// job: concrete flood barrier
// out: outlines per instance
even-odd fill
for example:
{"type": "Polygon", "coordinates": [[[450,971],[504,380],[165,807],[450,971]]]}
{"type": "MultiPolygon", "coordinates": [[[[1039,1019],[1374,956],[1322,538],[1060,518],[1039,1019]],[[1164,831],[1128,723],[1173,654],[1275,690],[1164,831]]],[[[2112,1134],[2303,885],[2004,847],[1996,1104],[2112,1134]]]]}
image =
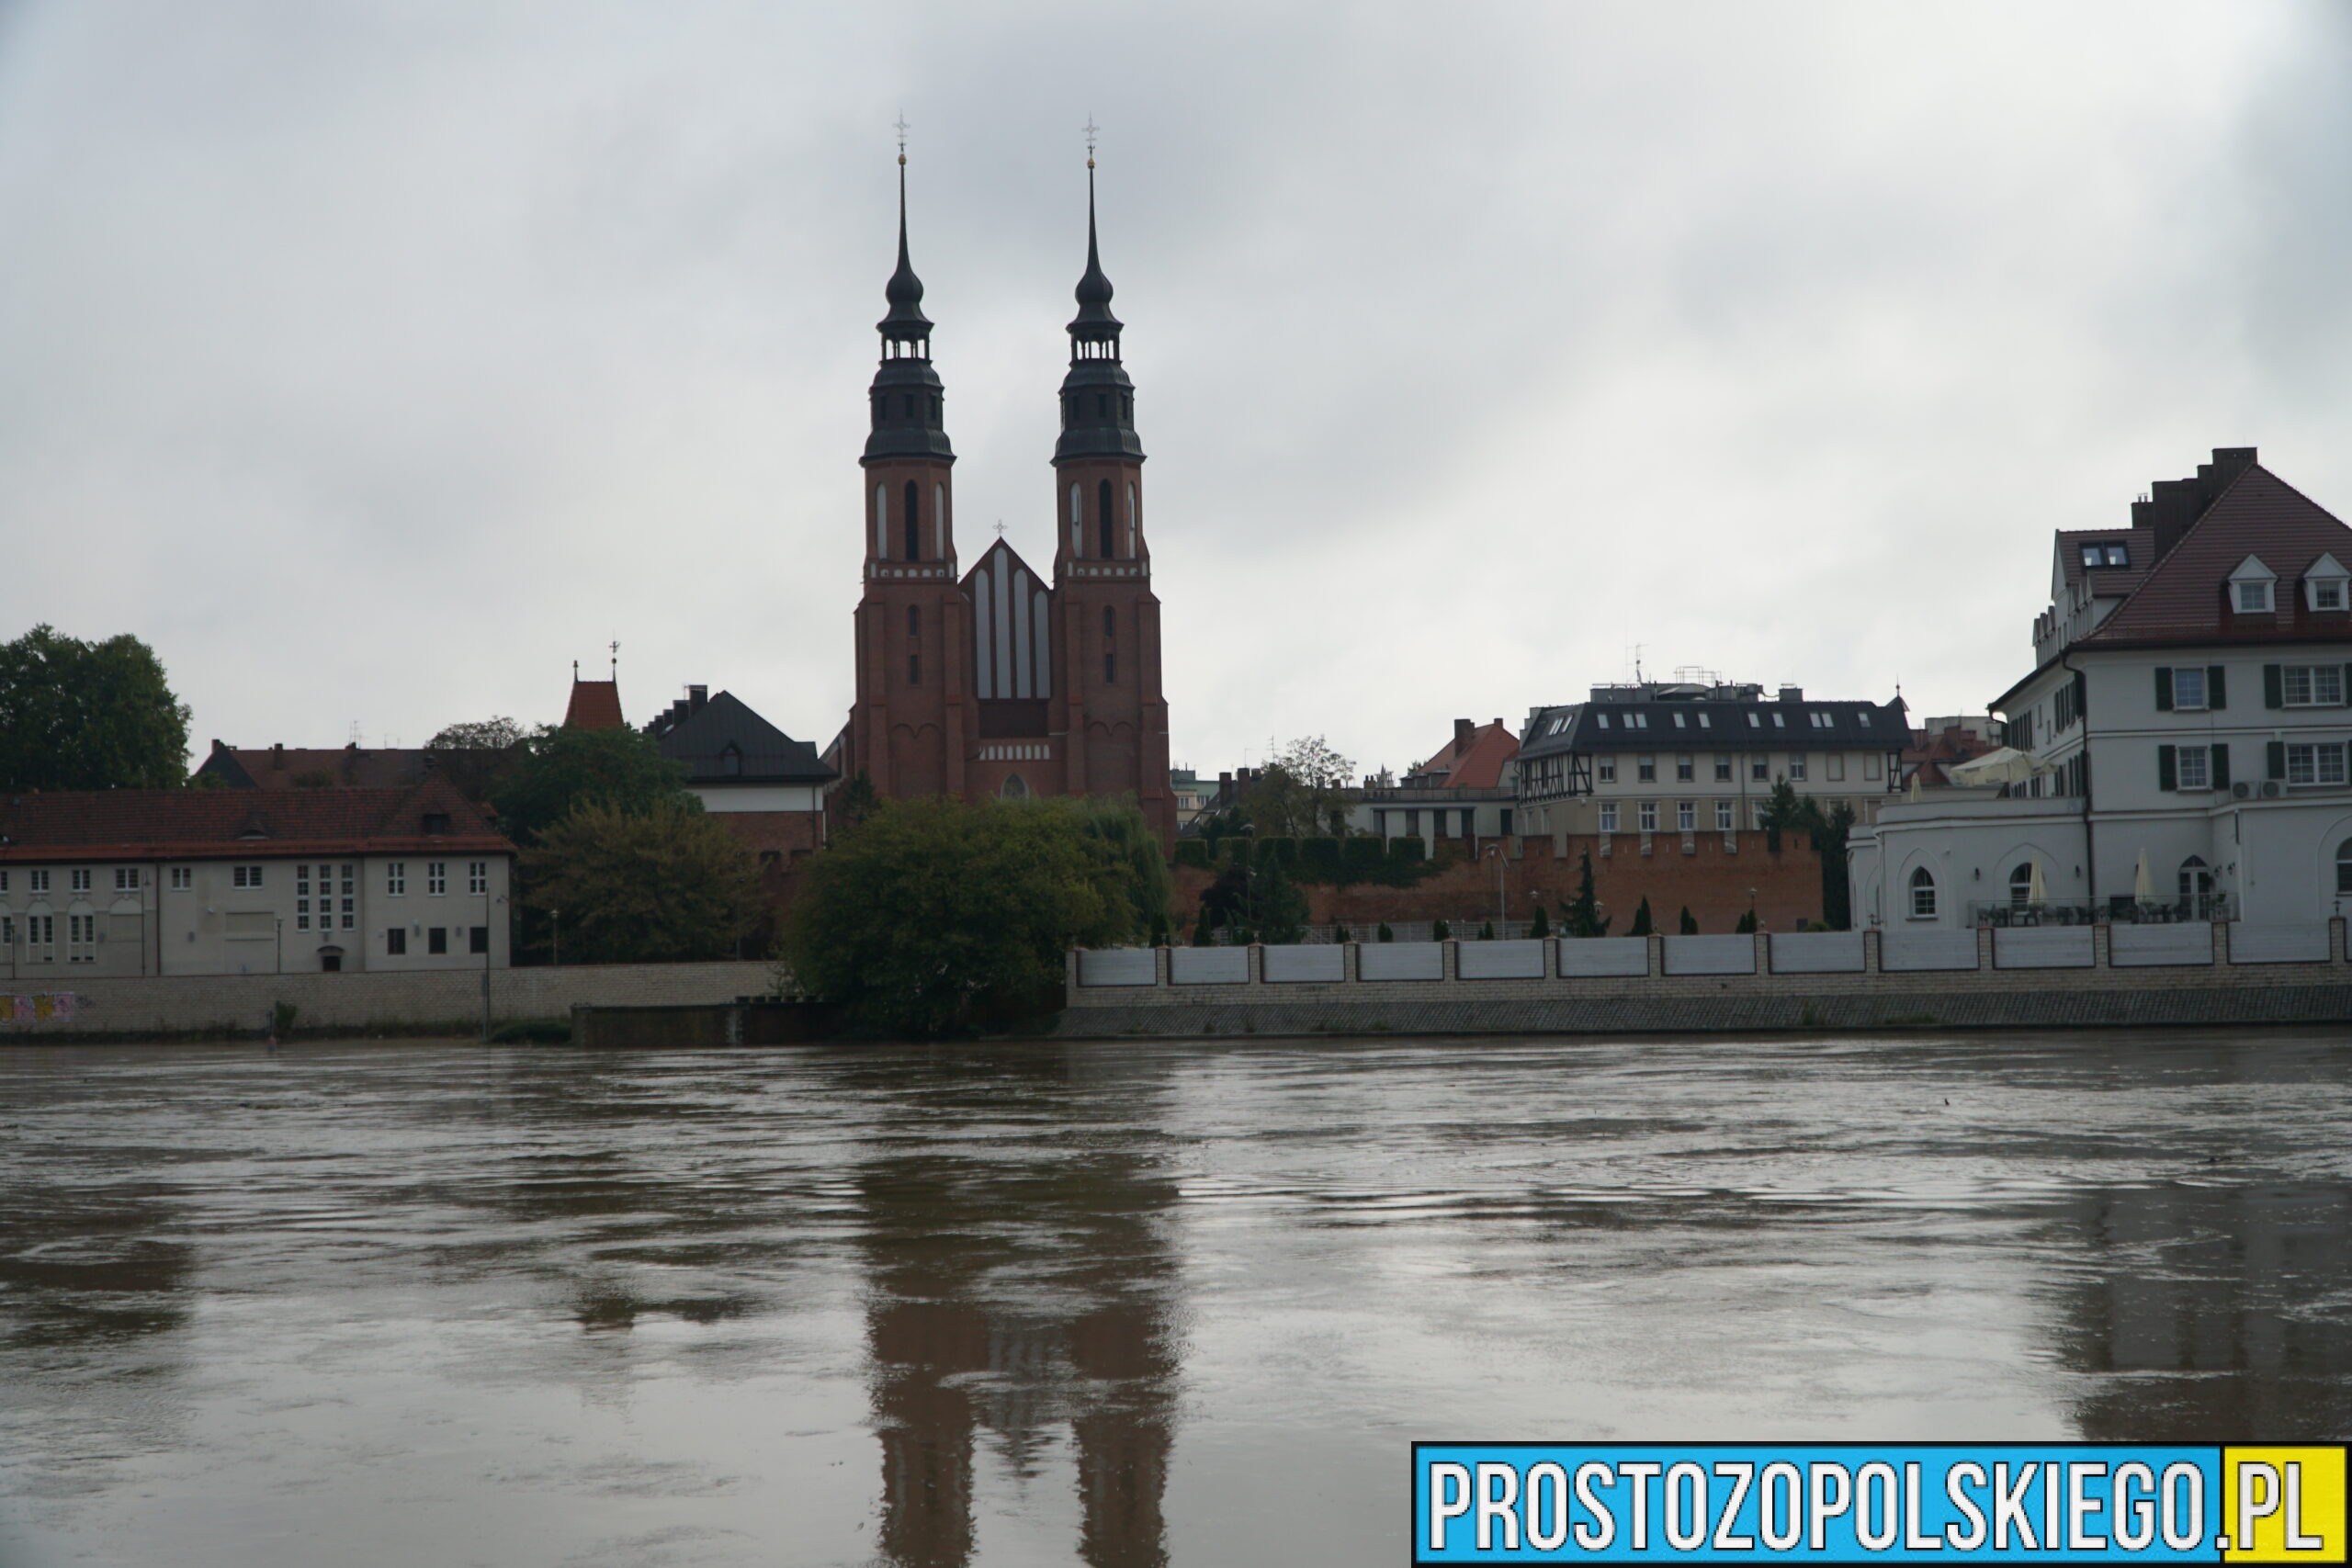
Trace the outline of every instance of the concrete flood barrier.
{"type": "Polygon", "coordinates": [[[1087,976],[1142,975],[1139,961],[1098,968],[1071,953],[1068,1005],[1054,1032],[1073,1038],[1126,1035],[1687,1032],[1833,1029],[2134,1026],[2352,1021],[2352,969],[2341,917],[2311,928],[2098,925],[1626,938],[1345,944],[1168,951],[1159,983],[1093,983],[1087,976]]]}

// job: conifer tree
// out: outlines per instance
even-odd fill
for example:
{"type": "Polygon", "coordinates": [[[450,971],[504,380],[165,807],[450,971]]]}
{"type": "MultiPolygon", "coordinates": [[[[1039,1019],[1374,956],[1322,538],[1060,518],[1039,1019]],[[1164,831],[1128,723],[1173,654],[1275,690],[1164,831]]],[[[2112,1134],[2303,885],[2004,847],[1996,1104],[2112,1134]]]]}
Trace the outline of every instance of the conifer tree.
{"type": "Polygon", "coordinates": [[[1679,935],[1699,935],[1699,925],[1686,904],[1680,910],[1679,924],[1679,935]]]}
{"type": "Polygon", "coordinates": [[[1648,900],[1645,895],[1638,907],[1628,934],[1636,937],[1645,937],[1654,933],[1653,917],[1648,900]]]}

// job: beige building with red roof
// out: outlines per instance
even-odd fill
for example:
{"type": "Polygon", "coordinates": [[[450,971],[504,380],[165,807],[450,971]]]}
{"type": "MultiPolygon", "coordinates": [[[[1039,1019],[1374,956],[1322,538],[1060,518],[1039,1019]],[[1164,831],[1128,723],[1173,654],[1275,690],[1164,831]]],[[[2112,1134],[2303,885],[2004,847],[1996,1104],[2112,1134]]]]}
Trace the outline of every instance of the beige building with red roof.
{"type": "Polygon", "coordinates": [[[1441,840],[1454,840],[1475,846],[1478,840],[1511,835],[1518,830],[1514,784],[1519,739],[1500,717],[1481,726],[1467,718],[1456,718],[1448,742],[1397,783],[1368,778],[1360,801],[1350,814],[1351,829],[1374,833],[1385,840],[1402,837],[1420,837],[1433,854],[1441,840]]]}
{"type": "Polygon", "coordinates": [[[2034,669],[1993,703],[2019,757],[2010,784],[1885,809],[1875,832],[1854,836],[1850,871],[1857,911],[1892,928],[2030,919],[2234,919],[2249,942],[2290,928],[2307,931],[2352,903],[2352,529],[2269,470],[2246,448],[2221,448],[2188,479],[2159,482],[2132,505],[2128,527],[2056,533],[2051,604],[2033,620],[2034,669]]]}
{"type": "Polygon", "coordinates": [[[0,799],[0,956],[11,982],[66,986],[78,977],[503,967],[508,963],[507,908],[514,849],[447,780],[430,778],[406,788],[129,790],[30,794],[0,799]]]}

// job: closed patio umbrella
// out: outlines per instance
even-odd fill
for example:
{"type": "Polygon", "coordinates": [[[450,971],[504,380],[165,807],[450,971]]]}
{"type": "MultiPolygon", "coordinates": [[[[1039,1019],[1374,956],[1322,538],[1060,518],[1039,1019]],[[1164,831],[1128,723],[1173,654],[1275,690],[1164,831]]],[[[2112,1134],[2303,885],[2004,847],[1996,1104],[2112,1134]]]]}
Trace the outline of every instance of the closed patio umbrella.
{"type": "Polygon", "coordinates": [[[2133,888],[2133,897],[2136,902],[2143,905],[2154,902],[2153,881],[2147,851],[2143,847],[2138,854],[2133,888]]]}
{"type": "Polygon", "coordinates": [[[2047,905],[2046,883],[2041,863],[2037,855],[2031,860],[2028,889],[2028,902],[2030,907],[2038,908],[2047,905]]]}

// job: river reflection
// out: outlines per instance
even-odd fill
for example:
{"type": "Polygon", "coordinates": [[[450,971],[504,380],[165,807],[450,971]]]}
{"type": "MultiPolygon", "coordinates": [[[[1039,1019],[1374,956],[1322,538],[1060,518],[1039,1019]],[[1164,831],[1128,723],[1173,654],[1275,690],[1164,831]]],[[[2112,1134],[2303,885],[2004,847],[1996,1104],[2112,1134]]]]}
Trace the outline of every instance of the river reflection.
{"type": "Polygon", "coordinates": [[[1396,1556],[1408,1441],[1427,1437],[2338,1438],[2352,1427],[2352,1051],[2334,1037],[2175,1035],[1815,1042],[1435,1042],[592,1054],[425,1046],[0,1053],[0,1563],[881,1564],[1350,1562],[1396,1556]]]}

